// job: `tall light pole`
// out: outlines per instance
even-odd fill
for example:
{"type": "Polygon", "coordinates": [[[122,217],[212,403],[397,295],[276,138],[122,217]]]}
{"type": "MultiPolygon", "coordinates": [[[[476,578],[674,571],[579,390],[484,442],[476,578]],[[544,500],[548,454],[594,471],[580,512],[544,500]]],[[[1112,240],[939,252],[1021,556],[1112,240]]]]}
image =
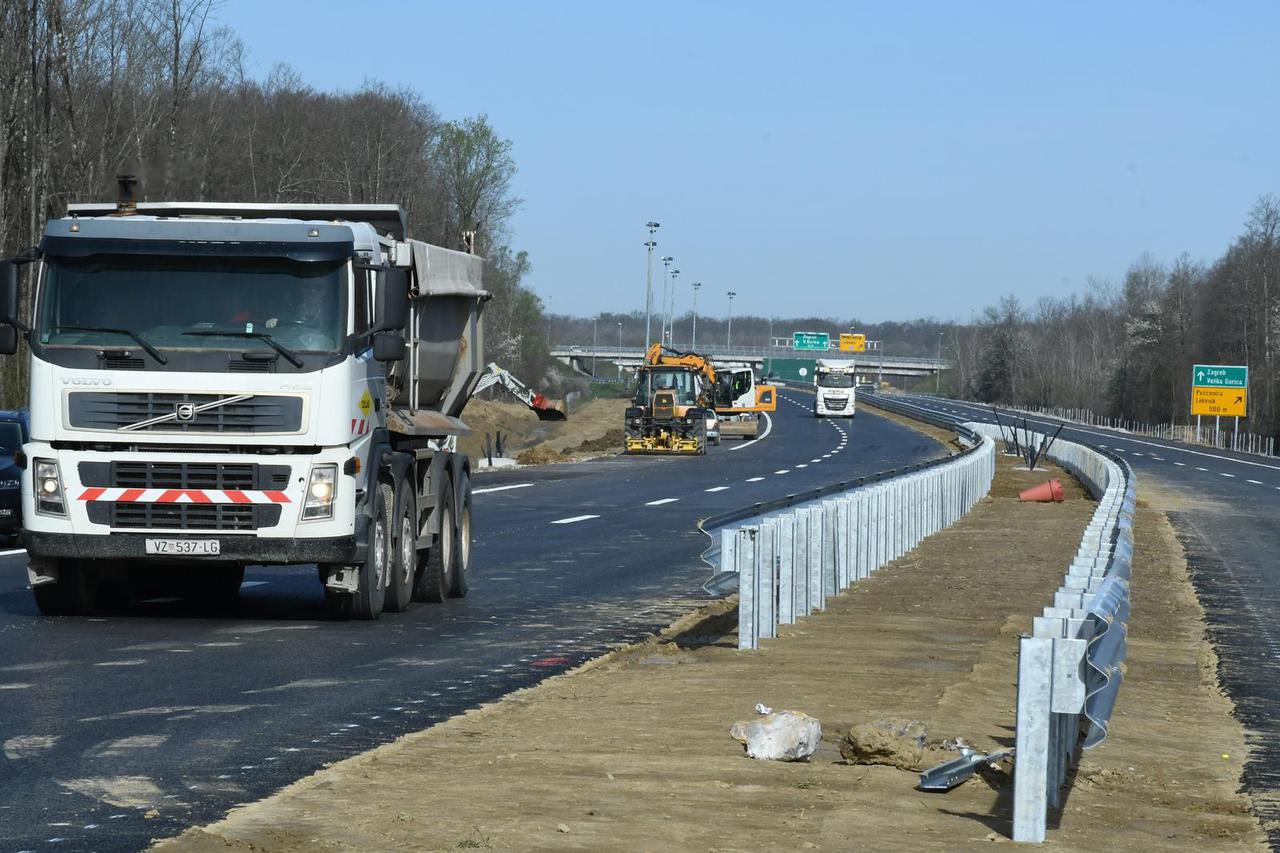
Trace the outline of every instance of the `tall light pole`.
{"type": "Polygon", "coordinates": [[[941,371],[940,358],[941,348],[944,332],[940,330],[938,334],[937,361],[940,363],[935,366],[935,393],[936,395],[940,393],[940,375],[941,371]]]}
{"type": "Polygon", "coordinates": [[[737,294],[733,291],[728,291],[727,295],[729,299],[729,305],[728,324],[726,344],[727,349],[731,347],[732,317],[732,310],[733,300],[737,294]]]}
{"type": "Polygon", "coordinates": [[[618,358],[616,363],[617,369],[617,378],[620,383],[621,381],[621,362],[622,356],[621,352],[622,346],[622,339],[623,323],[620,321],[617,322],[618,330],[618,358]]]}
{"type": "Polygon", "coordinates": [[[676,291],[676,280],[681,271],[678,269],[671,270],[671,291],[668,309],[667,335],[669,345],[673,343],[674,335],[674,310],[676,291]]]}
{"type": "Polygon", "coordinates": [[[597,337],[597,329],[598,315],[593,317],[593,333],[592,356],[592,366],[591,373],[593,380],[596,378],[596,359],[597,337]]]}
{"type": "Polygon", "coordinates": [[[645,331],[646,341],[645,345],[647,348],[650,332],[650,321],[652,302],[652,271],[653,251],[657,244],[652,238],[660,226],[660,222],[650,221],[645,224],[649,231],[650,238],[645,244],[647,251],[646,286],[645,311],[645,331]]]}
{"type": "Polygon", "coordinates": [[[697,294],[702,285],[702,282],[692,282],[693,294],[693,304],[692,309],[693,313],[692,320],[692,339],[690,349],[696,351],[696,333],[697,311],[696,303],[697,301],[697,294]]]}
{"type": "MultiPolygon", "coordinates": [[[[670,256],[665,256],[661,258],[664,267],[662,315],[661,320],[662,328],[660,331],[659,341],[665,340],[665,312],[670,266],[674,259],[670,256]]],[[[650,344],[646,343],[646,347],[650,344]]]]}

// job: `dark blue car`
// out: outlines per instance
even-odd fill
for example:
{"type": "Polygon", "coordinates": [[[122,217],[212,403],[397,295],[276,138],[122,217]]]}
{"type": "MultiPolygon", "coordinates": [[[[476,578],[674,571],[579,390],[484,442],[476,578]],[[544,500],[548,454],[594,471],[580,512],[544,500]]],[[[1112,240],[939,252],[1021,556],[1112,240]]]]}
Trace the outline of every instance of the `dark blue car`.
{"type": "Polygon", "coordinates": [[[12,411],[0,411],[0,536],[11,537],[18,535],[22,525],[21,508],[20,471],[15,461],[15,456],[30,437],[28,413],[24,410],[12,411]]]}

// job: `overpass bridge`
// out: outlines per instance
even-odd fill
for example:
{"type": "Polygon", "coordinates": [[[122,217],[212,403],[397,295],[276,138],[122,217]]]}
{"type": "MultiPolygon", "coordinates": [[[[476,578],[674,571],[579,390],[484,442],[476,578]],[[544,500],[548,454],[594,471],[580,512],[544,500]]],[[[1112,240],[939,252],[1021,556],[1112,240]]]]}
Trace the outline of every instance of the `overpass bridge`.
{"type": "MultiPolygon", "coordinates": [[[[825,351],[799,350],[784,346],[756,347],[731,347],[711,345],[698,347],[697,352],[718,361],[748,363],[761,372],[765,371],[767,360],[770,368],[785,378],[796,379],[810,373],[811,368],[797,377],[786,375],[817,358],[854,362],[866,374],[908,377],[928,376],[951,367],[950,360],[925,357],[895,356],[878,352],[853,353],[836,350],[825,351]]],[[[640,347],[628,347],[561,344],[550,349],[553,357],[583,373],[609,379],[616,372],[631,371],[643,361],[647,349],[640,347]]]]}

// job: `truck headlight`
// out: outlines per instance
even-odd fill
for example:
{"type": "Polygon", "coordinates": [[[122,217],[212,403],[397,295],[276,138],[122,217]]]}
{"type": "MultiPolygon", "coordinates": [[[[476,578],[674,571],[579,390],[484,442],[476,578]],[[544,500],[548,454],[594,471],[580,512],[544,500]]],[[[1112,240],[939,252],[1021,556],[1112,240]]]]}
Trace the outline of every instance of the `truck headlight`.
{"type": "Polygon", "coordinates": [[[37,513],[49,515],[66,516],[66,511],[59,469],[56,461],[51,460],[35,459],[33,480],[37,513]]]}
{"type": "Polygon", "coordinates": [[[303,507],[303,521],[333,518],[333,504],[336,488],[337,464],[314,465],[311,470],[303,507]]]}

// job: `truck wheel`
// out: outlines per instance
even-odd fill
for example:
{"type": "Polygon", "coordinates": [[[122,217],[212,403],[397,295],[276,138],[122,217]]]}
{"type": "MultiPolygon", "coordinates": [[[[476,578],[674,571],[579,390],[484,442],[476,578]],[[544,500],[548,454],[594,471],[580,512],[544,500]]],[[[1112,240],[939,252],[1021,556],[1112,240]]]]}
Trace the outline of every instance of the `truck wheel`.
{"type": "Polygon", "coordinates": [[[64,616],[79,615],[91,611],[94,604],[94,584],[89,572],[85,571],[78,561],[70,559],[42,558],[33,557],[30,561],[42,560],[56,564],[58,581],[37,586],[32,589],[38,610],[44,616],[64,616]]]}
{"type": "Polygon", "coordinates": [[[455,563],[453,568],[449,593],[450,597],[461,598],[466,596],[469,590],[470,563],[472,538],[471,519],[472,510],[471,487],[469,476],[463,471],[458,491],[459,497],[459,508],[456,514],[455,563]]]}
{"type": "Polygon", "coordinates": [[[388,582],[384,610],[392,612],[402,612],[409,609],[413,596],[417,559],[416,541],[418,532],[416,502],[413,485],[410,479],[401,479],[396,492],[394,523],[394,546],[391,550],[390,575],[388,582]]]}
{"type": "Polygon", "coordinates": [[[354,593],[339,593],[326,590],[326,603],[338,617],[362,620],[373,620],[379,618],[384,608],[387,583],[390,574],[392,541],[391,531],[394,494],[392,487],[384,482],[379,482],[372,494],[372,515],[368,550],[365,561],[359,568],[357,575],[358,587],[354,593]]]}
{"type": "Polygon", "coordinates": [[[437,507],[439,530],[435,543],[428,551],[414,589],[414,599],[424,601],[443,602],[452,588],[452,580],[450,576],[453,572],[456,529],[453,500],[453,485],[451,479],[446,478],[440,485],[437,507]]]}

